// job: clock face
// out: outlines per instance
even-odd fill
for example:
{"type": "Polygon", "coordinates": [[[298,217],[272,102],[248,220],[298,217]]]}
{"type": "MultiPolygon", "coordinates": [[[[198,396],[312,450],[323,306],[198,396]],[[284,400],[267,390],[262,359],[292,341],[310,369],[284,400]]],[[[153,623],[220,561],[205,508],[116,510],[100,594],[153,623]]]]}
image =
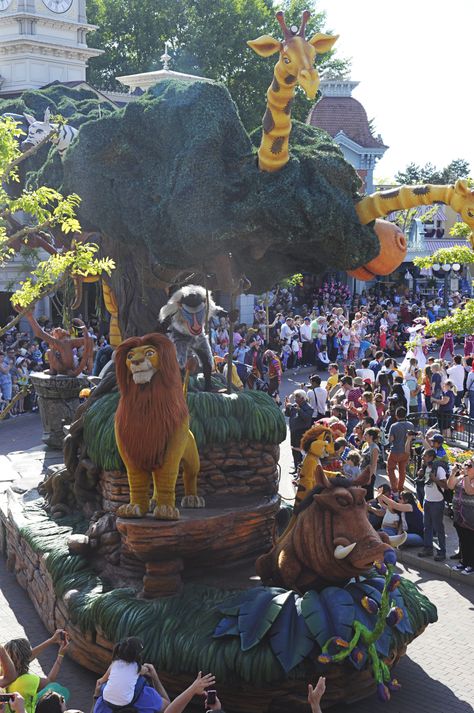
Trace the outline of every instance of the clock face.
{"type": "Polygon", "coordinates": [[[0,0],[0,11],[6,10],[11,3],[11,0],[0,0]]]}
{"type": "Polygon", "coordinates": [[[74,0],[43,0],[43,4],[44,3],[48,9],[56,13],[63,13],[67,11],[71,6],[74,0]]]}

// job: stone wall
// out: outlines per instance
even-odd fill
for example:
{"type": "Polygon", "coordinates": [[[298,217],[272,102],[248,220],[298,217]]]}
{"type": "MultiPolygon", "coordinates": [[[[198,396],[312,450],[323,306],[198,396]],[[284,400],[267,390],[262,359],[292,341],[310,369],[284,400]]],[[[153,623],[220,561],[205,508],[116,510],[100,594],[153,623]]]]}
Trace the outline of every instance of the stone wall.
{"type": "MultiPolygon", "coordinates": [[[[276,445],[244,441],[236,443],[231,441],[224,444],[207,447],[205,451],[200,453],[200,462],[201,466],[198,483],[198,493],[205,496],[214,494],[239,496],[253,494],[272,496],[277,493],[279,476],[278,464],[280,447],[276,445]]],[[[121,504],[129,502],[129,489],[127,475],[121,471],[103,471],[100,475],[98,487],[102,495],[102,509],[106,511],[115,511],[121,504]]],[[[182,478],[178,478],[176,493],[178,503],[184,494],[182,478]]]]}

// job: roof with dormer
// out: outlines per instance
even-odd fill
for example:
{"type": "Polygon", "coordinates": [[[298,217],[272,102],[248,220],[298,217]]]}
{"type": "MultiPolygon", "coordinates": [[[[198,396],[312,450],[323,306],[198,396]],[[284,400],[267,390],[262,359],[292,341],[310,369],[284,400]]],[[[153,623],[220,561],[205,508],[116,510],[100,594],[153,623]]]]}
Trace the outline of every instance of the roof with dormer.
{"type": "Polygon", "coordinates": [[[322,81],[320,87],[324,97],[311,109],[307,123],[313,126],[324,129],[334,138],[342,132],[352,141],[364,148],[377,149],[384,149],[388,148],[383,142],[381,137],[372,136],[366,111],[360,102],[351,96],[352,89],[359,83],[349,80],[335,80],[331,81],[322,81]]]}

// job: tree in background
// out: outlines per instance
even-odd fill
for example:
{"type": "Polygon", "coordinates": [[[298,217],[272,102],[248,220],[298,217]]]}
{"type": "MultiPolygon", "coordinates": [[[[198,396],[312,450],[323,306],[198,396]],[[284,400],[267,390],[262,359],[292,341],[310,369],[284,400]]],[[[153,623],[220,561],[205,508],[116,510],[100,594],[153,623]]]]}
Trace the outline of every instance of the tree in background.
{"type": "Polygon", "coordinates": [[[65,197],[57,190],[44,186],[33,189],[22,188],[12,196],[11,186],[19,182],[19,165],[47,143],[48,137],[25,153],[20,153],[19,140],[23,132],[11,118],[0,118],[0,270],[24,247],[44,247],[51,257],[39,263],[33,268],[29,277],[21,283],[20,289],[13,295],[12,302],[20,313],[4,327],[0,327],[0,336],[13,326],[25,312],[44,296],[52,294],[65,285],[72,275],[82,277],[110,273],[114,266],[112,260],[94,258],[99,246],[69,240],[69,245],[60,250],[54,247],[59,233],[68,242],[67,237],[75,235],[80,231],[80,225],[76,217],[76,210],[81,200],[75,193],[65,197]]]}
{"type": "Polygon", "coordinates": [[[470,171],[470,166],[468,162],[462,159],[455,159],[442,169],[438,169],[429,162],[423,166],[419,166],[414,163],[410,163],[403,171],[398,172],[395,176],[395,182],[398,184],[412,185],[417,184],[449,184],[453,183],[459,178],[468,178],[470,171]]]}
{"type": "MultiPolygon", "coordinates": [[[[300,24],[303,9],[310,9],[313,15],[308,25],[307,35],[320,31],[325,32],[325,12],[316,13],[315,0],[286,0],[275,6],[271,0],[132,0],[90,0],[88,4],[88,19],[99,28],[90,38],[91,45],[105,50],[104,55],[91,60],[88,78],[93,87],[107,89],[124,89],[115,80],[116,76],[161,69],[160,59],[166,39],[171,42],[172,68],[177,71],[187,72],[220,81],[226,85],[238,107],[244,125],[249,131],[259,126],[265,109],[265,95],[272,76],[272,63],[261,59],[247,47],[246,41],[263,34],[279,37],[281,31],[275,18],[275,11],[280,8],[287,14],[287,24],[300,24]]],[[[319,72],[330,71],[332,76],[343,76],[349,71],[349,61],[335,58],[333,52],[318,57],[319,72]]],[[[302,121],[306,119],[311,105],[299,91],[291,112],[293,117],[302,121]]]]}

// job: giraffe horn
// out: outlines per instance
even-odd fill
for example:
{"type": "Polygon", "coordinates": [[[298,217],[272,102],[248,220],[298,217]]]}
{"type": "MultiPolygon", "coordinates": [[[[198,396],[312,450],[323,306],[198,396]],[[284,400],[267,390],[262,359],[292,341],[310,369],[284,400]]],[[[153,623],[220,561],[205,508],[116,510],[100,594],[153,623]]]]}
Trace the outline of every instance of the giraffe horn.
{"type": "Polygon", "coordinates": [[[298,32],[298,36],[303,37],[301,38],[305,39],[305,32],[307,23],[311,16],[311,15],[310,11],[306,10],[303,13],[302,17],[302,21],[298,32]]]}
{"type": "Polygon", "coordinates": [[[287,26],[284,18],[284,14],[283,11],[277,11],[276,16],[277,20],[280,25],[283,32],[284,38],[284,39],[288,39],[292,37],[293,37],[293,35],[287,26]]]}

